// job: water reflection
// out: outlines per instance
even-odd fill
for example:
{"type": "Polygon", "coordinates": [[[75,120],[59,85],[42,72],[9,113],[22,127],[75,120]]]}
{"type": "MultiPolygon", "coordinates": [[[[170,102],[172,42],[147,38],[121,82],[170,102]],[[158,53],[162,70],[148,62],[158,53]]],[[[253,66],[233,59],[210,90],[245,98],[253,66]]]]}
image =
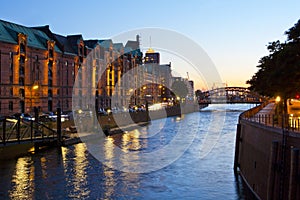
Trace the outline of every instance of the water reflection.
{"type": "Polygon", "coordinates": [[[124,134],[122,136],[122,145],[121,149],[125,152],[137,150],[140,150],[142,147],[140,143],[140,131],[136,129],[136,130],[131,131],[130,133],[124,134]]]}
{"type": "Polygon", "coordinates": [[[105,176],[104,183],[105,188],[104,197],[106,199],[111,199],[112,196],[115,192],[115,188],[116,182],[114,176],[115,176],[115,172],[113,169],[114,164],[113,159],[115,157],[114,152],[114,146],[115,148],[114,142],[114,138],[112,137],[108,137],[106,140],[105,144],[104,142],[105,160],[108,161],[104,164],[107,166],[104,166],[103,170],[104,178],[105,176]]]}
{"type": "Polygon", "coordinates": [[[73,170],[74,176],[72,185],[74,186],[74,190],[73,193],[76,194],[75,198],[86,197],[90,192],[88,187],[87,186],[87,173],[86,173],[88,162],[87,158],[87,154],[85,153],[86,149],[85,145],[83,144],[78,144],[80,145],[75,145],[74,153],[75,153],[74,163],[73,170]]]}
{"type": "MultiPolygon", "coordinates": [[[[199,154],[207,126],[211,119],[210,115],[220,114],[219,107],[217,111],[190,114],[180,118],[174,117],[164,121],[164,126],[160,128],[161,121],[153,121],[152,126],[143,127],[139,130],[106,138],[102,146],[98,146],[98,151],[102,151],[106,161],[102,163],[89,154],[84,143],[58,149],[53,149],[40,152],[34,155],[19,158],[15,161],[0,163],[0,199],[121,199],[221,199],[245,199],[243,187],[239,179],[235,179],[232,168],[234,147],[234,142],[237,119],[240,112],[235,111],[224,113],[226,117],[226,124],[221,133],[220,139],[208,156],[202,159],[199,154]],[[138,167],[140,159],[140,154],[125,154],[121,159],[116,148],[122,149],[123,153],[132,152],[146,152],[159,149],[172,140],[174,131],[178,130],[174,124],[179,124],[182,122],[186,123],[183,130],[188,132],[197,128],[198,132],[192,144],[178,160],[159,170],[147,173],[126,173],[114,169],[117,160],[124,166],[138,167]],[[194,120],[200,116],[200,124],[194,120]]],[[[166,153],[171,154],[172,150],[166,153]]]]}
{"type": "Polygon", "coordinates": [[[29,199],[33,196],[34,188],[34,183],[31,181],[34,180],[34,166],[32,166],[32,161],[30,157],[25,157],[23,158],[19,158],[16,163],[14,174],[12,178],[12,188],[9,192],[9,197],[13,199],[29,199]]]}

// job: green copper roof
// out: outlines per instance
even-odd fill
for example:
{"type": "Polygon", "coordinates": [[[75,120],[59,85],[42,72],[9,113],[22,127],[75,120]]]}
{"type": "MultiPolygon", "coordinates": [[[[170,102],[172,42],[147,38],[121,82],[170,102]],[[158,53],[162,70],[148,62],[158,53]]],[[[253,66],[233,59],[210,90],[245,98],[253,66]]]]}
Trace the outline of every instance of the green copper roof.
{"type": "MultiPolygon", "coordinates": [[[[46,50],[47,48],[47,41],[51,40],[44,32],[31,28],[19,25],[1,20],[0,21],[0,41],[1,41],[14,44],[18,44],[18,34],[21,33],[27,35],[27,46],[46,50]]],[[[55,47],[55,51],[57,52],[61,52],[61,51],[56,45],[55,47]]]]}

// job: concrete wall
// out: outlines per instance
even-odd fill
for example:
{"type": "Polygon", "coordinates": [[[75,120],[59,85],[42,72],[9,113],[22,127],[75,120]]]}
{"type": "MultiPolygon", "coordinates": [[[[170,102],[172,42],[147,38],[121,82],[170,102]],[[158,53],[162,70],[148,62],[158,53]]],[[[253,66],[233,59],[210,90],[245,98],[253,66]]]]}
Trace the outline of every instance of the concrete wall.
{"type": "Polygon", "coordinates": [[[244,178],[248,185],[257,195],[260,199],[281,199],[300,199],[300,195],[296,193],[299,191],[299,181],[292,181],[293,177],[298,177],[299,168],[298,163],[299,156],[297,153],[291,160],[291,154],[295,155],[294,153],[295,148],[300,148],[300,133],[292,133],[285,129],[286,139],[286,144],[284,148],[283,143],[283,130],[279,128],[269,127],[253,122],[246,120],[241,117],[239,123],[237,132],[236,155],[236,160],[240,175],[244,178]]]}

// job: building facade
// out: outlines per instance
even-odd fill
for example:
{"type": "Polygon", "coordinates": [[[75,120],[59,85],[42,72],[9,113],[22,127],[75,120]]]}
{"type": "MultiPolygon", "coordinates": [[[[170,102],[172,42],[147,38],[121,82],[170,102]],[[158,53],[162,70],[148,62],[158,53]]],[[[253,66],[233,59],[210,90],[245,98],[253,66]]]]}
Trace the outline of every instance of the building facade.
{"type": "Polygon", "coordinates": [[[51,38],[44,32],[33,28],[29,28],[0,20],[0,29],[1,33],[0,42],[0,97],[0,114],[11,114],[19,112],[31,112],[35,106],[41,111],[51,111],[57,107],[61,107],[66,110],[71,110],[72,86],[75,75],[75,65],[77,56],[65,54],[58,46],[56,41],[51,38]]]}
{"type": "Polygon", "coordinates": [[[70,111],[77,108],[72,108],[73,96],[79,97],[76,103],[80,109],[89,109],[94,104],[96,109],[127,108],[132,105],[151,104],[170,101],[172,97],[171,92],[172,81],[171,68],[171,63],[164,65],[160,64],[160,54],[150,48],[144,56],[140,49],[139,35],[134,41],[128,40],[125,46],[121,43],[115,43],[111,40],[84,40],[81,34],[64,36],[52,32],[48,26],[36,27],[28,27],[0,20],[0,115],[11,115],[15,113],[32,113],[35,107],[41,112],[54,112],[58,106],[64,111],[70,111]],[[73,88],[76,82],[76,89],[73,88]]]}

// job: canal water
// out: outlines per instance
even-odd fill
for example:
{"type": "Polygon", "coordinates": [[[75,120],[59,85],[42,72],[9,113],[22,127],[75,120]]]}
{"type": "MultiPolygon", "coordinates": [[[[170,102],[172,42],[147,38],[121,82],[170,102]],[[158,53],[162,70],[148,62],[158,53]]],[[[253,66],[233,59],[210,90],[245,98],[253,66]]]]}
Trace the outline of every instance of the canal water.
{"type": "Polygon", "coordinates": [[[98,149],[106,154],[106,159],[101,160],[97,156],[90,154],[86,145],[82,143],[67,147],[50,149],[28,156],[24,156],[17,159],[6,161],[1,161],[0,168],[0,199],[228,199],[246,199],[245,191],[240,179],[235,177],[233,171],[234,150],[236,129],[239,114],[243,111],[249,109],[255,105],[243,104],[227,104],[225,105],[211,105],[199,112],[184,115],[180,117],[173,117],[153,121],[151,125],[127,133],[104,138],[103,149],[98,149]],[[117,165],[120,154],[116,154],[116,149],[120,149],[124,152],[133,152],[143,154],[151,152],[154,159],[146,165],[140,162],[138,158],[128,159],[127,168],[120,169],[117,165]],[[178,153],[172,141],[177,136],[181,136],[180,141],[187,141],[187,143],[175,143],[181,151],[178,157],[172,155],[178,153]],[[155,154],[160,149],[171,144],[173,149],[155,154]],[[172,156],[171,162],[162,162],[172,156]],[[188,143],[191,143],[185,148],[179,147],[188,143]],[[148,168],[148,164],[154,166],[148,168]],[[144,136],[150,134],[149,138],[144,136]],[[140,172],[141,168],[145,170],[140,172]]]}

